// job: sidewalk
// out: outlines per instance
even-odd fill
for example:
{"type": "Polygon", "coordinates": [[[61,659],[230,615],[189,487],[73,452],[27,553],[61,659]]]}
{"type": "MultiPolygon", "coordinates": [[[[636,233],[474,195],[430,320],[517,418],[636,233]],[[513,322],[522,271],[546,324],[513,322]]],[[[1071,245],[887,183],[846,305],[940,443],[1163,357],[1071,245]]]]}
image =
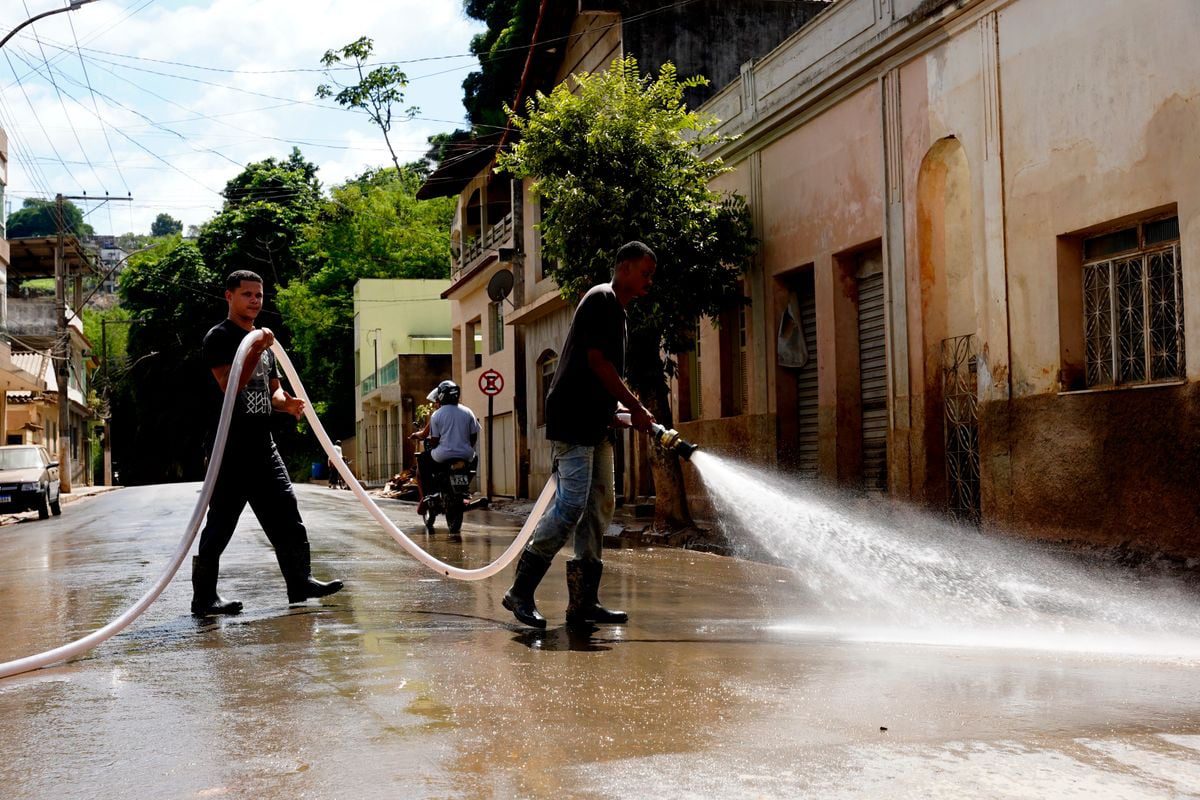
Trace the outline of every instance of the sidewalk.
{"type": "MultiPolygon", "coordinates": [[[[65,507],[73,503],[123,488],[119,486],[76,486],[71,493],[61,493],[61,505],[65,507]]],[[[0,514],[0,526],[24,522],[32,522],[39,521],[37,511],[27,511],[14,514],[0,514]]]]}

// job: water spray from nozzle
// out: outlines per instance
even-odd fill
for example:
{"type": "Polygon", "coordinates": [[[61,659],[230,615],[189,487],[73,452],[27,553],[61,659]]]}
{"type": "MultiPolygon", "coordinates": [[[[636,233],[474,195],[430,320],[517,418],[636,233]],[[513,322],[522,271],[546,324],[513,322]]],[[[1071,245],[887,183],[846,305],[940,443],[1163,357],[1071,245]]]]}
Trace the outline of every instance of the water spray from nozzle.
{"type": "Polygon", "coordinates": [[[660,448],[668,452],[673,451],[686,460],[690,460],[691,456],[699,446],[683,439],[677,430],[666,428],[657,422],[650,427],[650,435],[655,444],[660,448]]]}

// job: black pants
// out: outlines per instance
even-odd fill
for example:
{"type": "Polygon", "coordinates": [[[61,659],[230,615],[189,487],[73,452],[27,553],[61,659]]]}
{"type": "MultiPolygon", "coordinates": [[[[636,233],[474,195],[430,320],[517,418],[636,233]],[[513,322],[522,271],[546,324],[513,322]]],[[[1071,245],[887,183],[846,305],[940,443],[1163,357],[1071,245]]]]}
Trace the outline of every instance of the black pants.
{"type": "Polygon", "coordinates": [[[417,453],[417,460],[418,482],[422,497],[437,492],[435,481],[436,471],[440,467],[434,461],[430,452],[427,450],[417,453]]]}
{"type": "Polygon", "coordinates": [[[288,472],[273,441],[260,446],[231,448],[225,453],[199,542],[198,560],[215,570],[247,503],[251,508],[275,550],[277,559],[285,579],[304,578],[309,572],[309,543],[288,472]]]}

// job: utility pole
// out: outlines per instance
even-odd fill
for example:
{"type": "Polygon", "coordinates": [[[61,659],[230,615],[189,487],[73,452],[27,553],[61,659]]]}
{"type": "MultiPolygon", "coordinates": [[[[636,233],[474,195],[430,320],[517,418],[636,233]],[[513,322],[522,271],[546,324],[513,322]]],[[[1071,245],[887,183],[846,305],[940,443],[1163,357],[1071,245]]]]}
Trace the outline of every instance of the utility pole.
{"type": "MultiPolygon", "coordinates": [[[[54,260],[56,309],[57,314],[54,346],[51,352],[55,359],[55,368],[58,387],[58,456],[61,490],[69,494],[72,490],[70,398],[69,393],[70,370],[73,357],[72,336],[67,314],[68,306],[66,293],[67,281],[73,279],[75,298],[75,306],[71,315],[76,316],[82,311],[82,271],[77,275],[71,276],[65,252],[66,227],[63,203],[67,200],[99,200],[99,196],[65,196],[60,193],[55,197],[57,237],[54,260]]],[[[111,197],[106,194],[102,200],[132,201],[132,197],[111,197]]]]}

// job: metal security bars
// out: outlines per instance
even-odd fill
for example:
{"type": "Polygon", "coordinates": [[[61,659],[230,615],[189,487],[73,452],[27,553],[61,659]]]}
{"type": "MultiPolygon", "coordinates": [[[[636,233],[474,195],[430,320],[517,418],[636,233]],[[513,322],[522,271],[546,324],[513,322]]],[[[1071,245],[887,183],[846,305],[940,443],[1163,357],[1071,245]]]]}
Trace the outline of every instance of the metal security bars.
{"type": "Polygon", "coordinates": [[[1083,263],[1083,275],[1087,386],[1094,387],[1147,383],[1182,379],[1185,373],[1184,326],[1182,295],[1182,276],[1177,217],[1146,224],[1085,242],[1085,254],[1097,254],[1115,248],[1126,249],[1125,253],[1083,263]]]}
{"type": "Polygon", "coordinates": [[[980,469],[978,405],[977,350],[975,335],[947,338],[941,342],[942,390],[945,416],[944,431],[949,507],[952,514],[960,519],[978,521],[980,517],[980,469]]]}

